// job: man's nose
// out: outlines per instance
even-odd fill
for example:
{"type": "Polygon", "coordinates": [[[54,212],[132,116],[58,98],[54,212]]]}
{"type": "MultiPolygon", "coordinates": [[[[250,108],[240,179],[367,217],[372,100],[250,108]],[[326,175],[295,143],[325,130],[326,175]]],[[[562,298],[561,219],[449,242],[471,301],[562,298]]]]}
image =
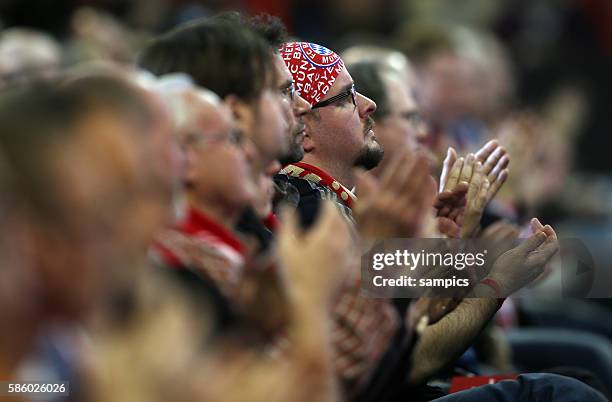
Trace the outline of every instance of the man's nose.
{"type": "Polygon", "coordinates": [[[358,100],[356,100],[359,113],[361,118],[366,118],[376,111],[377,106],[374,101],[358,92],[356,95],[358,100]]]}

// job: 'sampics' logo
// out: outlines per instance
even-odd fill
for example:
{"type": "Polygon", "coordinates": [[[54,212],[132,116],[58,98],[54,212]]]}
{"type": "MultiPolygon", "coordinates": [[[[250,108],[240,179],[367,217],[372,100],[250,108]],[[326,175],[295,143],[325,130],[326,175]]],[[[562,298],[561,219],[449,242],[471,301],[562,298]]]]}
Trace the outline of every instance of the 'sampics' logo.
{"type": "Polygon", "coordinates": [[[305,58],[311,63],[316,66],[322,68],[332,67],[338,63],[340,59],[338,55],[331,50],[323,46],[315,44],[309,43],[300,43],[300,49],[305,58]]]}

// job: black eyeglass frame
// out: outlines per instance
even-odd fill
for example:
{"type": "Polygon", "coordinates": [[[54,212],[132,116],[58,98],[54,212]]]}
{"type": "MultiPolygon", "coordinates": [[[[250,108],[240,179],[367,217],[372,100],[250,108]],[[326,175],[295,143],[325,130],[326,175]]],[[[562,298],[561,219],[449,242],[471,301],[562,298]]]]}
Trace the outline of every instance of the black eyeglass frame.
{"type": "Polygon", "coordinates": [[[351,84],[351,87],[344,91],[326,100],[321,101],[312,106],[311,109],[314,109],[328,106],[336,102],[351,96],[353,104],[356,108],[357,105],[356,100],[356,95],[355,86],[351,84]]]}

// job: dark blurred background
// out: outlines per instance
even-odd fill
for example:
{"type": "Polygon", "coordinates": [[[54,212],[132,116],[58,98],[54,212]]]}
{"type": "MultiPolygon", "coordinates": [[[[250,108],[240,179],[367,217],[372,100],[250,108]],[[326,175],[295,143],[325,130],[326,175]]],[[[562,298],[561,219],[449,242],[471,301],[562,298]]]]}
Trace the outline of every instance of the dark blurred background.
{"type": "MultiPolygon", "coordinates": [[[[47,33],[56,50],[38,40],[40,54],[59,54],[63,66],[97,58],[130,63],[148,39],[183,22],[228,10],[239,10],[250,14],[267,13],[280,17],[295,38],[318,42],[339,52],[353,45],[371,45],[395,48],[409,57],[421,85],[436,85],[439,104],[431,109],[428,117],[434,134],[440,139],[439,151],[450,144],[468,153],[489,137],[501,138],[511,122],[510,142],[521,138],[512,157],[511,175],[516,183],[507,185],[513,194],[510,201],[521,211],[535,214],[552,223],[569,222],[573,225],[587,226],[589,231],[611,233],[612,185],[608,172],[612,169],[611,147],[612,121],[608,112],[612,100],[612,0],[463,0],[337,0],[333,1],[237,0],[130,0],[0,0],[0,22],[5,40],[12,27],[28,28],[47,33]],[[521,158],[524,149],[534,149],[528,154],[521,158]],[[449,59],[448,48],[455,53],[449,59]]],[[[14,49],[23,45],[0,47],[0,69],[5,76],[16,70],[14,49]]]]}
{"type": "Polygon", "coordinates": [[[267,12],[281,17],[296,37],[321,42],[333,48],[347,44],[352,38],[397,44],[398,35],[412,24],[431,22],[456,25],[461,24],[493,33],[506,48],[511,58],[516,80],[516,96],[520,104],[537,107],[557,89],[564,85],[576,86],[581,90],[588,106],[588,116],[581,125],[577,144],[576,161],[580,170],[606,172],[612,168],[610,153],[612,129],[612,119],[607,116],[612,100],[612,0],[506,0],[493,2],[486,0],[469,0],[458,2],[450,0],[349,0],[324,1],[320,0],[298,1],[272,0],[202,0],[198,1],[180,0],[2,0],[0,4],[0,16],[4,27],[25,26],[47,31],[60,40],[66,40],[73,34],[75,11],[84,6],[102,10],[130,29],[146,33],[158,33],[187,20],[211,14],[221,10],[238,9],[251,13],[267,12]]]}

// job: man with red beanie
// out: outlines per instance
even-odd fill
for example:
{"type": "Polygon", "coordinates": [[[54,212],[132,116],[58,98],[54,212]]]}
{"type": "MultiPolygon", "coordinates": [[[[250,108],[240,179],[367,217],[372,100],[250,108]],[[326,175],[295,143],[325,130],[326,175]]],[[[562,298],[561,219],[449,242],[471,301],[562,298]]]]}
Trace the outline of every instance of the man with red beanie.
{"type": "MultiPolygon", "coordinates": [[[[373,132],[373,121],[370,116],[376,109],[376,104],[368,98],[356,92],[353,81],[342,60],[337,54],[326,47],[311,43],[296,42],[283,44],[280,49],[281,55],[293,77],[297,91],[312,107],[312,111],[305,116],[304,157],[302,161],[285,166],[277,178],[288,182],[300,192],[298,211],[304,226],[310,226],[316,219],[322,199],[334,200],[349,222],[354,223],[353,204],[356,199],[352,189],[356,185],[355,167],[362,167],[369,170],[377,165],[383,157],[383,151],[373,132]]],[[[359,270],[355,269],[347,279],[341,293],[333,307],[333,338],[336,370],[350,396],[356,396],[371,376],[373,368],[379,364],[384,354],[392,349],[394,339],[401,343],[405,340],[405,333],[400,316],[389,299],[367,299],[360,296],[359,283],[359,270]]]]}
{"type": "Polygon", "coordinates": [[[354,195],[351,189],[355,186],[354,168],[358,166],[368,170],[374,167],[383,159],[383,149],[376,140],[373,130],[373,121],[370,116],[376,109],[376,105],[372,100],[354,91],[354,83],[341,58],[334,52],[321,45],[302,42],[285,43],[280,49],[281,55],[294,78],[296,89],[300,96],[311,104],[312,110],[305,118],[304,157],[302,161],[285,167],[283,171],[287,176],[306,180],[292,180],[292,184],[297,186],[301,196],[299,211],[304,224],[308,226],[314,221],[321,192],[326,194],[324,198],[335,199],[346,206],[345,213],[349,216],[354,195]]]}

